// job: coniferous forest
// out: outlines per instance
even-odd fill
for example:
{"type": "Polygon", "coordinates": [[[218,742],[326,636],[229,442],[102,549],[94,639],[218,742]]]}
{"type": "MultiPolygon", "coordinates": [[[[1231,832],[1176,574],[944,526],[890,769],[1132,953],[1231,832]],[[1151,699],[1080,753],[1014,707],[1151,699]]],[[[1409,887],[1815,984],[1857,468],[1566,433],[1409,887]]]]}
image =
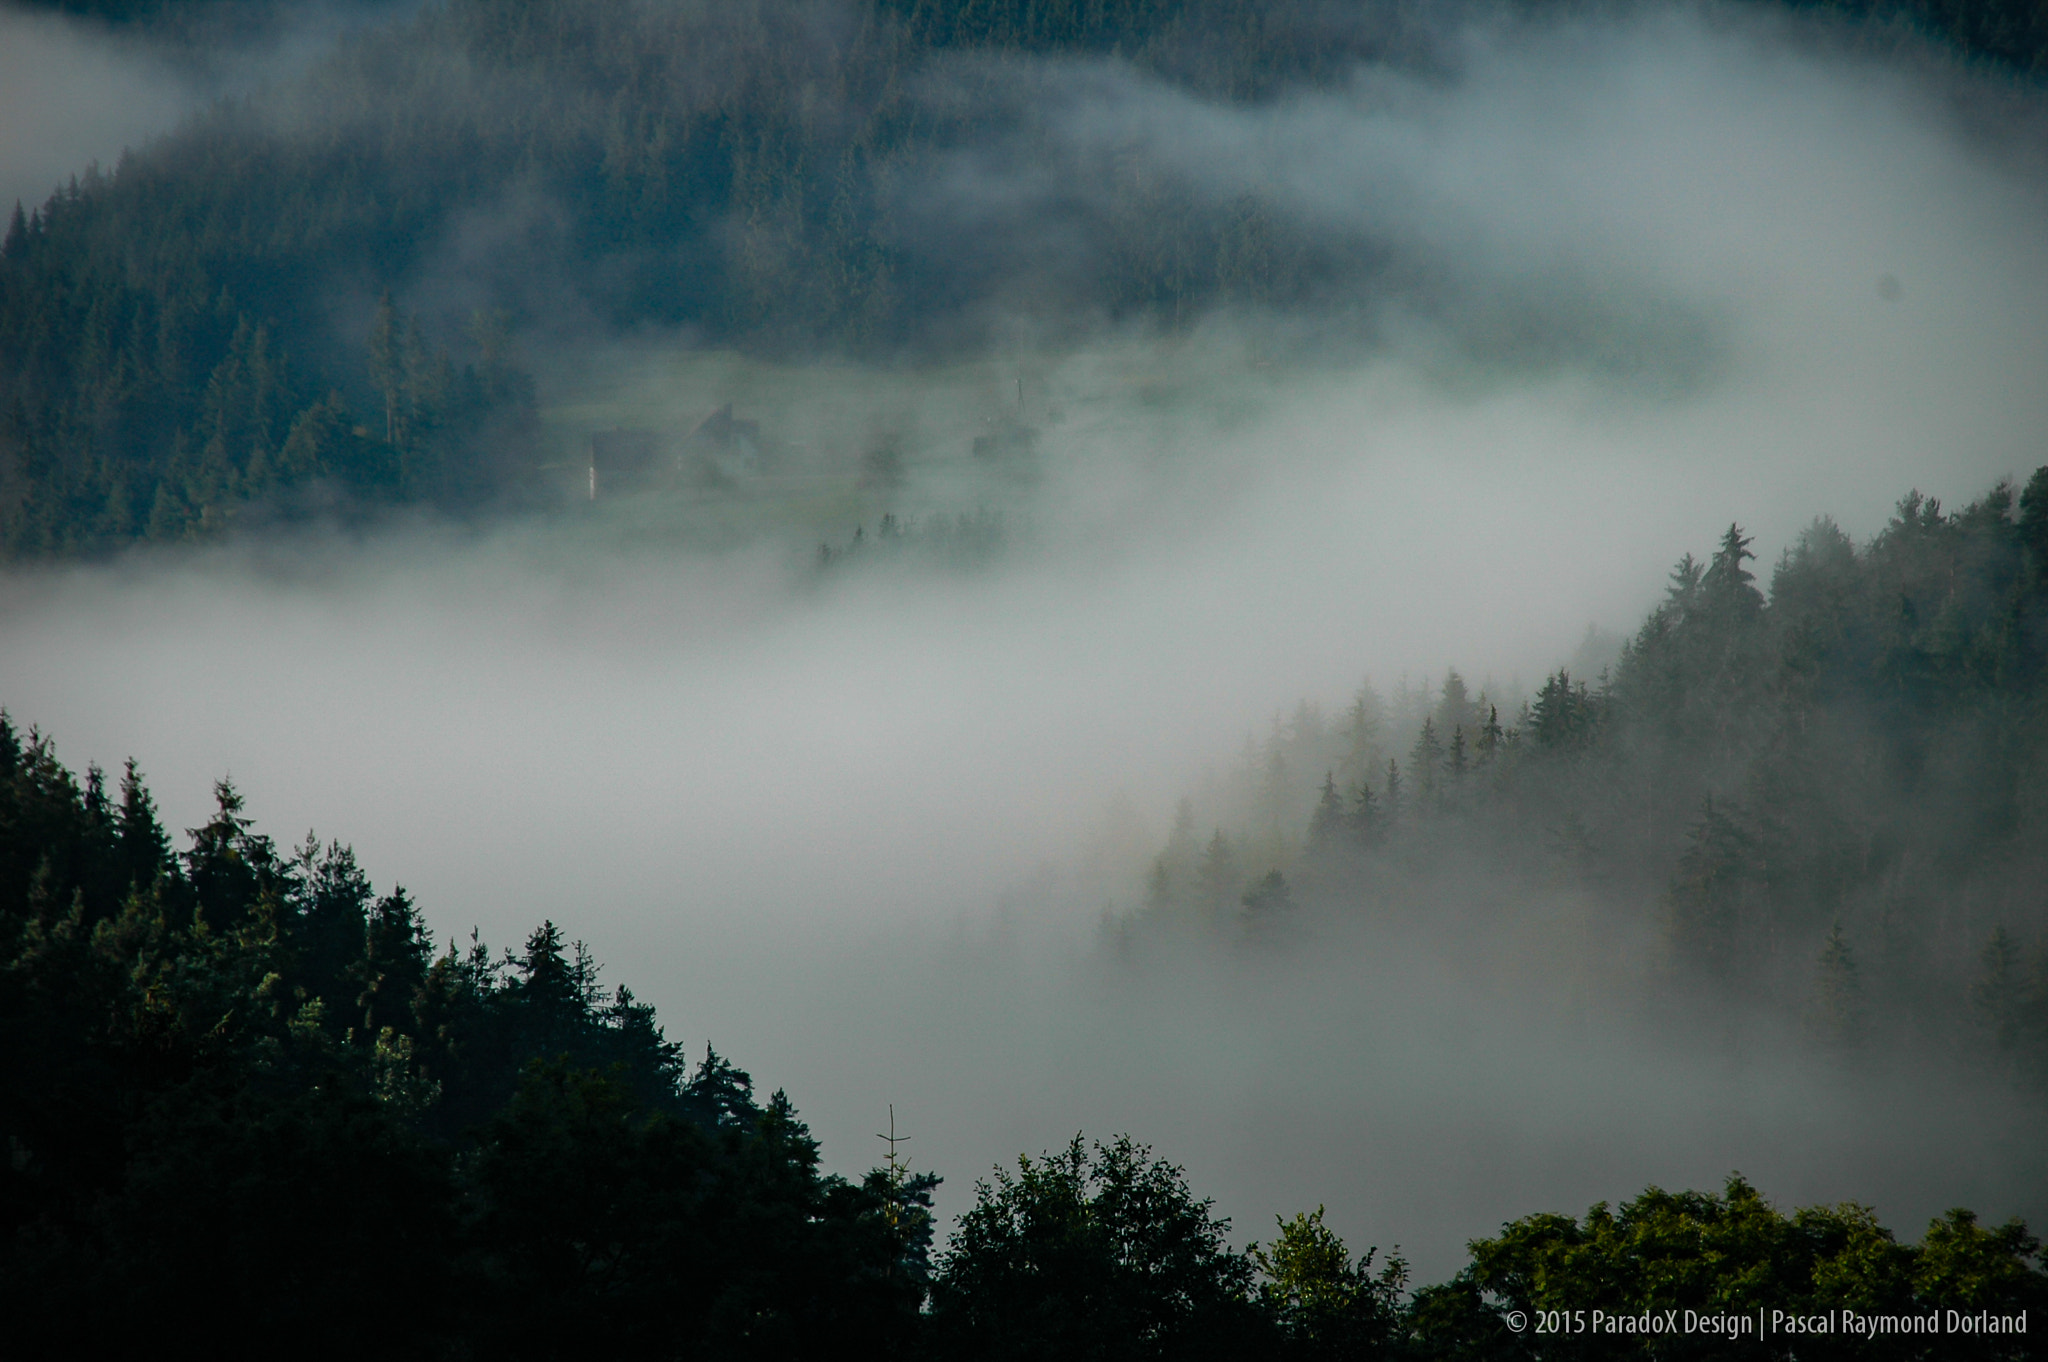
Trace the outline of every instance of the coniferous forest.
{"type": "MultiPolygon", "coordinates": [[[[1339,85],[1360,62],[1427,76],[1454,64],[1451,34],[1476,17],[1541,24],[1544,4],[1391,6],[1160,0],[1052,4],[769,0],[705,7],[454,0],[348,34],[333,54],[292,83],[224,103],[112,168],[90,168],[43,204],[16,205],[0,245],[0,554],[31,559],[222,535],[237,518],[257,524],[418,504],[460,514],[550,500],[534,437],[533,386],[513,336],[569,314],[606,328],[680,327],[702,340],[782,353],[929,354],[988,344],[1020,309],[1052,333],[1111,320],[1179,328],[1219,306],[1335,315],[1416,289],[1414,273],[1369,222],[1311,231],[1255,192],[1206,199],[1186,171],[1146,164],[1135,146],[1059,145],[1058,110],[1085,90],[1033,60],[1115,61],[1184,95],[1255,109],[1293,91],[1339,85]],[[1064,184],[1019,225],[959,203],[952,177],[1047,158],[1064,184]]],[[[1877,52],[1934,41],[2011,81],[2041,69],[2048,22],[2028,0],[1968,5],[1914,1],[1799,9],[1823,39],[1877,52]]],[[[252,22],[257,11],[150,4],[59,7],[208,40],[214,25],[252,22]]]]}
{"type": "Polygon", "coordinates": [[[2048,1347],[2048,681],[2048,477],[2031,383],[2048,283],[2048,8],[2034,0],[434,0],[299,7],[246,0],[32,0],[0,8],[0,30],[193,72],[230,49],[259,71],[41,200],[0,212],[0,1355],[1046,1359],[2038,1358],[2048,1347]],[[260,808],[291,788],[377,826],[282,842],[260,808]],[[981,1118],[897,1137],[903,1074],[981,1118]],[[262,732],[296,770],[185,788],[195,746],[239,778],[262,732]],[[841,1146],[848,1092],[887,1114],[886,1155],[841,1146]],[[1453,1245],[1403,1245],[1365,1214],[1436,1197],[1442,1214],[1403,1221],[1453,1245]],[[1528,1190],[1627,1186],[1583,1210],[1528,1190]],[[995,1129],[1003,1162],[948,1156],[995,1129]]]}
{"type": "Polygon", "coordinates": [[[1261,935],[1284,933],[1298,904],[1368,904],[1389,913],[1454,864],[1535,886],[1560,879],[1625,917],[1651,917],[1665,935],[1658,970],[1673,1008],[1684,995],[1762,1001],[1839,1052],[1925,1041],[1970,1051],[2037,1086],[2048,1081],[2048,727],[2048,467],[1952,511],[1916,492],[1902,498],[1886,528],[1861,547],[1826,517],[1814,521],[1763,576],[1739,524],[1707,555],[1678,560],[1662,600],[1609,665],[1588,679],[1561,668],[1518,704],[1472,691],[1457,671],[1391,705],[1368,683],[1334,724],[1306,702],[1243,762],[1216,807],[1230,809],[1234,838],[1219,822],[1205,838],[1186,812],[1152,869],[1142,924],[1261,935]]]}
{"type": "MultiPolygon", "coordinates": [[[[1574,1312],[2011,1318],[2048,1307],[2048,1275],[2029,1229],[1952,1210],[1914,1243],[1854,1203],[1783,1211],[1737,1174],[1718,1192],[1648,1190],[1623,1205],[1509,1221],[1449,1282],[1413,1283],[1398,1252],[1354,1251],[1302,1209],[1244,1248],[1177,1168],[1129,1136],[1072,1143],[994,1170],[942,1244],[930,1208],[939,1177],[893,1156],[856,1183],[830,1174],[789,1095],[756,1096],[748,1073],[714,1051],[686,1057],[644,1005],[550,920],[513,950],[438,938],[403,888],[380,894],[345,844],[275,845],[222,780],[211,819],[174,843],[136,766],[74,775],[45,736],[0,720],[0,915],[8,1167],[7,1328],[42,1348],[109,1353],[180,1336],[251,1356],[318,1318],[322,1351],[549,1357],[601,1347],[658,1355],[1519,1357],[1646,1355],[1641,1335],[1529,1334],[1526,1321],[1574,1312]]],[[[1759,586],[1739,526],[1703,561],[1681,558],[1662,602],[1597,685],[1557,672],[1508,720],[1452,673],[1406,756],[1379,761],[1390,729],[1362,692],[1343,743],[1361,774],[1340,788],[1332,767],[1306,825],[1270,845],[1217,832],[1196,859],[1183,828],[1155,868],[1149,905],[1120,930],[1122,951],[1190,930],[1252,952],[1278,949],[1311,918],[1383,918],[1473,848],[1532,885],[1566,873],[1660,927],[1669,984],[1696,1002],[1803,1008],[1818,1042],[1845,1063],[1916,1040],[2036,1090],[2048,1077],[2044,675],[2048,675],[2048,468],[1951,513],[1915,494],[1865,547],[1819,520],[1759,586]]],[[[1729,1336],[1727,1323],[1656,1343],[1657,1356],[2034,1357],[2031,1336],[2001,1331],[1889,1337],[1729,1336]]]]}

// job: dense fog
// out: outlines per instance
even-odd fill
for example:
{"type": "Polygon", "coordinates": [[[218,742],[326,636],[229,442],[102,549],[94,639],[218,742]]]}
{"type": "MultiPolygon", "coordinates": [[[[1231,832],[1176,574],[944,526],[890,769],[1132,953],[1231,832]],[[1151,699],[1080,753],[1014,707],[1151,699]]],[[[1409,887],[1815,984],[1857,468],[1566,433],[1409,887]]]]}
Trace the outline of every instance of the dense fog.
{"type": "MultiPolygon", "coordinates": [[[[1881,61],[1760,20],[1680,8],[1529,28],[1478,23],[1446,38],[1442,71],[1362,70],[1347,86],[1246,106],[1207,102],[1112,62],[1043,62],[1016,74],[1060,109],[1028,156],[1002,143],[962,150],[930,188],[929,227],[1056,263],[1069,246],[1033,235],[1088,189],[1094,157],[1128,155],[1220,202],[1256,188],[1305,236],[1370,229],[1388,264],[1354,307],[1218,309],[1173,330],[1046,315],[1019,297],[992,352],[888,363],[738,357],[663,331],[608,334],[591,317],[533,318],[525,337],[556,453],[613,424],[686,429],[725,401],[782,447],[792,477],[848,474],[886,437],[903,451],[887,485],[784,520],[709,494],[675,525],[630,498],[460,521],[419,514],[69,565],[19,566],[0,579],[0,700],[76,768],[137,758],[174,829],[202,823],[224,774],[280,843],[311,829],[351,843],[380,889],[402,882],[439,934],[512,945],[549,917],[658,1008],[671,1038],[714,1042],[767,1088],[786,1087],[843,1172],[877,1161],[889,1103],[953,1215],[989,1166],[1087,1132],[1129,1131],[1180,1163],[1247,1239],[1320,1202],[1353,1246],[1399,1244],[1430,1281],[1505,1217],[1746,1174],[1781,1202],[1864,1200],[1907,1231],[1948,1206],[2048,1217],[2038,1098],[1909,1046],[1842,1068],[1772,1016],[1684,1025],[1648,1006],[1662,950],[1654,902],[1620,920],[1566,884],[1544,893],[1454,865],[1383,920],[1316,919],[1277,948],[1130,934],[1175,815],[1305,698],[1335,720],[1358,686],[1439,685],[1450,666],[1509,708],[1588,644],[1634,632],[1682,552],[1704,557],[1732,520],[1755,536],[1760,576],[1816,514],[1867,540],[1911,487],[1956,505],[2048,459],[2048,232],[2038,101],[1919,52],[1881,61]],[[916,528],[981,513],[1001,532],[971,563],[877,546],[882,512],[916,528]],[[1008,421],[1038,432],[1026,465],[972,457],[973,438],[1008,421]]],[[[68,100],[104,81],[59,143],[38,121],[6,120],[8,192],[165,124],[191,89],[83,29],[54,29],[68,100]]]]}

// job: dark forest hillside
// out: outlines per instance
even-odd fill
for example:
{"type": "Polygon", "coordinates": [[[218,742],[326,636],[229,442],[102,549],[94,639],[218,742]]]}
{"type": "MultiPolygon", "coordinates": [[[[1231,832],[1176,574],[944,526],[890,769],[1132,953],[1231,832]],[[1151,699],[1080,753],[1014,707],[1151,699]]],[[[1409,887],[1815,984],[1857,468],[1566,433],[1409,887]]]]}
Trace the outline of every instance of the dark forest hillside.
{"type": "Polygon", "coordinates": [[[9,1356],[122,1353],[200,1337],[226,1356],[265,1354],[316,1320],[315,1354],[563,1356],[596,1337],[663,1357],[705,1348],[881,1356],[904,1338],[923,1294],[931,1180],[884,1170],[857,1187],[819,1171],[817,1146],[782,1093],[757,1101],[748,1075],[711,1051],[692,1067],[627,989],[600,988],[596,962],[545,923],[516,951],[434,949],[419,911],[401,888],[378,896],[347,847],[316,842],[282,852],[244,816],[239,795],[222,782],[215,815],[175,850],[132,763],[112,790],[96,768],[80,782],[54,760],[49,742],[0,718],[0,1120],[6,1131],[4,1335],[9,1356]]]}
{"type": "MultiPolygon", "coordinates": [[[[0,252],[0,553],[34,558],[221,533],[229,524],[411,502],[458,511],[534,499],[533,390],[510,341],[528,330],[666,328],[697,340],[788,353],[926,354],[975,346],[1018,317],[1053,334],[1108,322],[1180,327],[1219,305],[1317,314],[1423,285],[1396,270],[1369,224],[1312,232],[1254,192],[1216,200],[1132,146],[1063,141],[1056,120],[1103,71],[1128,72],[1193,97],[1242,105],[1341,83],[1362,65],[1441,76],[1455,69],[1454,36],[1467,21],[1540,23],[1549,10],[1198,0],[1066,5],[765,0],[714,6],[451,0],[352,31],[307,76],[228,105],[11,217],[0,252]],[[1016,221],[992,214],[960,186],[992,173],[1035,186],[1041,201],[1016,221]]],[[[2033,71],[2043,48],[2038,5],[1875,9],[1833,36],[1885,47],[1928,29],[2007,70],[2033,71]]],[[[172,5],[78,6],[84,13],[170,27],[243,11],[172,5]]]]}
{"type": "Polygon", "coordinates": [[[1462,1358],[1785,1357],[1794,1317],[1829,1320],[1827,1336],[1796,1338],[1800,1357],[2017,1359],[2040,1355],[2022,1324],[2048,1306],[2039,1242],[2018,1220],[1994,1227],[1957,1208],[1907,1244],[1854,1203],[1781,1212],[1737,1175],[1720,1195],[1649,1190],[1621,1206],[1527,1216],[1470,1245],[1471,1263],[1449,1281],[1411,1291],[1400,1254],[1352,1253],[1314,1211],[1278,1221],[1271,1239],[1242,1248],[1177,1167],[1127,1137],[1028,1156],[986,1178],[942,1253],[932,1254],[934,1178],[891,1159],[855,1185],[821,1171],[819,1149],[782,1093],[758,1102],[747,1074],[711,1051],[692,1069],[628,990],[599,988],[596,963],[547,922],[516,952],[433,950],[419,911],[400,889],[379,897],[346,847],[315,842],[281,854],[222,783],[215,815],[175,852],[132,763],[113,792],[95,768],[81,782],[55,761],[49,741],[0,719],[0,1122],[9,1156],[0,1179],[0,1339],[11,1356],[89,1355],[200,1344],[219,1357],[271,1356],[285,1339],[310,1356],[551,1357],[603,1347],[653,1357],[743,1356],[1462,1358]],[[1632,1318],[1705,1317],[1651,1354],[1632,1318]]]}

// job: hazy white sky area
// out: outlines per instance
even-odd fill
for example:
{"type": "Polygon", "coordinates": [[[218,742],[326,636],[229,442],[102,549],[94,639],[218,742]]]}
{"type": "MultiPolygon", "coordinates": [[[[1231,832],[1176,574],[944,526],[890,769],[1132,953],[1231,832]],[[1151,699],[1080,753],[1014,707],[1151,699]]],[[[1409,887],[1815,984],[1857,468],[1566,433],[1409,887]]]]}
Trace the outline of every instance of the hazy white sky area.
{"type": "MultiPolygon", "coordinates": [[[[262,31],[211,30],[174,47],[81,18],[0,2],[0,214],[10,213],[16,201],[32,212],[92,162],[111,172],[126,150],[141,148],[217,98],[232,97],[299,68],[323,49],[337,31],[381,12],[363,7],[344,13],[311,0],[277,5],[262,31]]],[[[204,5],[186,5],[186,14],[203,15],[204,5]]]]}
{"type": "Polygon", "coordinates": [[[10,212],[17,201],[32,211],[91,161],[111,170],[124,150],[168,130],[203,99],[203,93],[154,54],[114,41],[69,17],[0,6],[0,212],[10,212]]]}
{"type": "MultiPolygon", "coordinates": [[[[1363,675],[1536,679],[1569,657],[1588,623],[1632,631],[1681,552],[1704,554],[1731,520],[1755,532],[1763,566],[1817,513],[1865,539],[1913,485],[1956,504],[2048,460],[2048,205],[2036,162],[1963,126],[1937,77],[1817,56],[1679,16],[1504,45],[1477,37],[1453,85],[1362,77],[1352,93],[1232,113],[1117,76],[1074,105],[1072,136],[1150,135],[1230,187],[1252,162],[1306,219],[1370,211],[1442,280],[1442,305],[1392,315],[1381,347],[1340,363],[1258,365],[1245,342],[1272,318],[1034,360],[1076,403],[1048,437],[1046,478],[1016,495],[1014,551],[982,573],[849,572],[820,580],[779,540],[716,554],[612,544],[594,523],[404,526],[290,550],[254,545],[0,578],[0,702],[53,735],[69,765],[139,759],[173,828],[196,826],[225,773],[280,842],[314,829],[351,842],[381,889],[402,881],[437,927],[511,945],[549,916],[659,1010],[672,1038],[714,1041],[768,1089],[785,1085],[843,1172],[867,1165],[892,1100],[914,1161],[944,1173],[949,1215],[992,1161],[1126,1128],[1187,1166],[1246,1237],[1320,1201],[1355,1248],[1401,1241],[1427,1281],[1456,1269],[1464,1241],[1509,1217],[1745,1173],[1781,1202],[1864,1199],[1907,1235],[1950,1204],[2043,1217],[2048,1168],[1988,1097],[1920,1074],[1847,1084],[1756,1047],[1712,1050],[1624,1034],[1576,988],[1572,904],[1531,905],[1517,930],[1448,954],[1434,932],[1274,967],[1200,959],[1130,978],[1090,955],[1102,910],[1130,908],[1179,795],[1297,697],[1340,709],[1363,675]],[[1702,358],[1677,389],[1597,366],[1472,361],[1454,338],[1495,305],[1636,340],[1648,314],[1696,319],[1702,358]],[[1099,371],[1136,365],[1200,396],[1165,410],[1115,393],[1099,371]]],[[[33,164],[11,133],[0,173],[11,194],[129,136],[178,99],[138,65],[134,109],[82,112],[33,164]]],[[[95,80],[131,80],[102,50],[40,38],[95,80]]],[[[0,100],[23,102],[11,36],[43,23],[3,16],[0,100]]]]}

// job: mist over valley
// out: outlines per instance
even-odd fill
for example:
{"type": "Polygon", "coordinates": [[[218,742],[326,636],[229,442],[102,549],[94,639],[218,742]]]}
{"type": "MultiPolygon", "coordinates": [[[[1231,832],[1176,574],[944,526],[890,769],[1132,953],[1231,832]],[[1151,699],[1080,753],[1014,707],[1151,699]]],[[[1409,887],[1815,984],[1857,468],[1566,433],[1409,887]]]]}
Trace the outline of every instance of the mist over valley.
{"type": "MultiPolygon", "coordinates": [[[[471,1149],[448,1259],[509,1322],[522,1295],[619,1320],[502,1245],[563,1240],[505,1193],[527,1121],[585,1119],[610,1071],[626,1131],[784,1132],[783,1089],[817,1143],[815,1225],[861,1224],[926,1349],[973,1348],[997,1279],[969,1277],[999,1167],[1128,1131],[1226,1218],[1212,1347],[1270,1320],[1305,1355],[1543,1356],[1475,1351],[1535,1299],[1475,1241],[1521,1245],[1519,1218],[1748,1179],[1684,1213],[1733,1224],[1751,1183],[1779,1207],[1867,1206],[1918,1264],[2048,1209],[2041,1131],[2048,1069],[2048,451],[2048,182],[2036,50],[1921,10],[1827,15],[1774,7],[1271,7],[1022,6],[448,4],[300,12],[258,22],[201,77],[171,13],[10,9],[4,24],[97,72],[123,159],[15,216],[0,271],[0,698],[10,719],[5,910],[14,1161],[16,1261],[154,1296],[140,1246],[175,1241],[148,1181],[200,1093],[352,1092],[423,1149],[471,1149]],[[60,1172],[42,1131],[127,1100],[154,1114],[99,1171],[60,1172]],[[1340,1235],[1347,1343],[1283,1265],[1231,1253],[1340,1235]],[[54,1061],[59,968],[114,1016],[54,1061]],[[930,1187],[869,1179],[892,1110],[930,1187]],[[376,962],[389,923],[415,931],[418,979],[376,962]],[[561,1013],[535,1011],[550,961],[576,972],[561,1013]],[[132,757],[169,842],[141,837],[132,757]],[[78,1212],[66,1177],[138,1211],[78,1212]]],[[[2041,1267],[2013,1230],[1977,1297],[1927,1265],[1897,1299],[2000,1311],[2040,1300],[2041,1267]]],[[[785,1334],[707,1333],[765,1349],[882,1305],[808,1284],[785,1334]]],[[[0,167],[27,198],[59,144],[41,124],[9,122],[0,167]]],[[[440,1320],[417,1336],[546,1350],[542,1333],[440,1320]]],[[[1143,1355],[1191,1356],[1184,1303],[1143,1355]]]]}

